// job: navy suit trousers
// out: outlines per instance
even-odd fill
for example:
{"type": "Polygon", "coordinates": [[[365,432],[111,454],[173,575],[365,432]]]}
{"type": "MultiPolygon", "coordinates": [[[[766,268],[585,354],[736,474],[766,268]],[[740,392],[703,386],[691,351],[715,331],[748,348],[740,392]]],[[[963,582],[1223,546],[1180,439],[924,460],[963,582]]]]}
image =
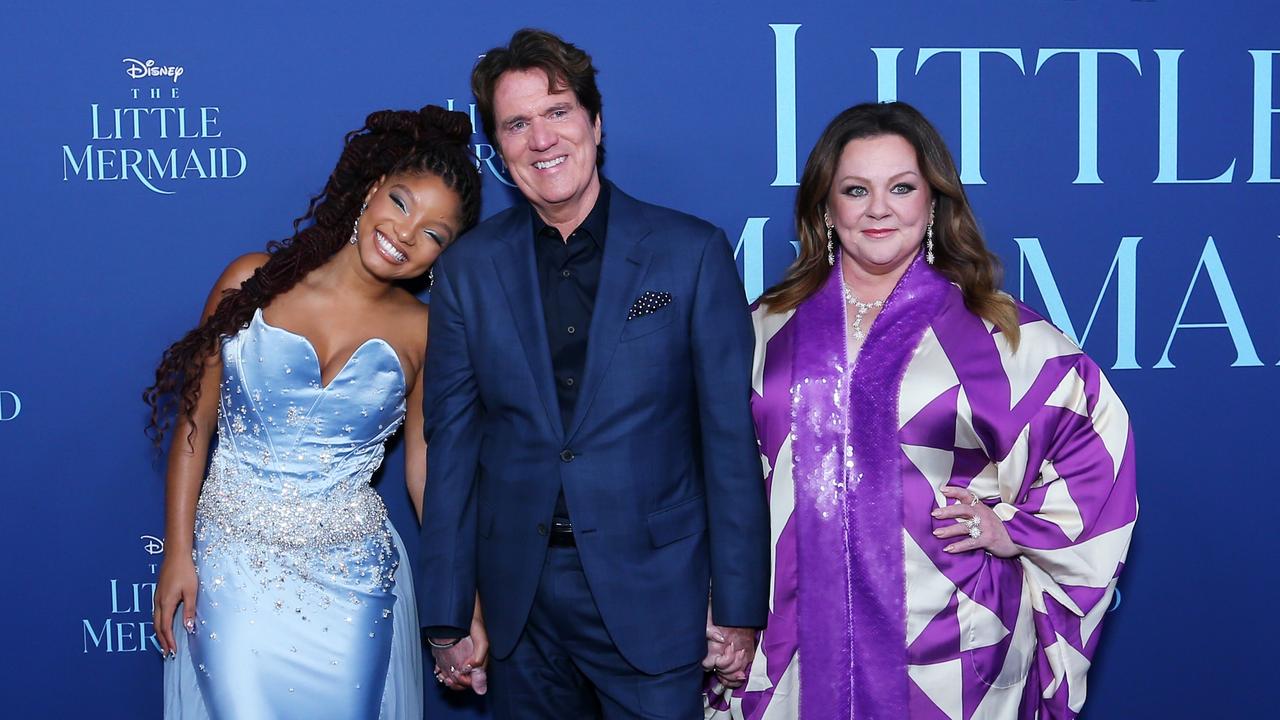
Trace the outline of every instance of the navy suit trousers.
{"type": "Polygon", "coordinates": [[[691,720],[702,717],[701,682],[704,674],[699,662],[657,674],[643,674],[622,657],[606,630],[590,590],[576,548],[555,546],[548,550],[527,624],[511,655],[490,661],[490,707],[498,720],[575,720],[604,719],[691,720]]]}

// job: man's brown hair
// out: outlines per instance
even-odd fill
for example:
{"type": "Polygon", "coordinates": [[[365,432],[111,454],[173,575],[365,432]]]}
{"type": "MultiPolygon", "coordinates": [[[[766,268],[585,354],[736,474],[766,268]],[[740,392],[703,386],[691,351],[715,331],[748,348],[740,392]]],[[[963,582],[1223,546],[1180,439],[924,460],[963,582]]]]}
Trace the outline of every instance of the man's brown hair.
{"type": "MultiPolygon", "coordinates": [[[[479,61],[473,70],[471,80],[472,90],[483,128],[487,136],[497,145],[493,98],[496,86],[501,76],[508,71],[542,70],[549,81],[548,91],[552,93],[570,90],[587,112],[592,123],[599,118],[602,108],[602,99],[595,80],[597,72],[588,53],[545,30],[526,28],[515,32],[507,45],[490,49],[479,61]]],[[[604,149],[602,143],[597,150],[597,166],[603,165],[604,149]]]]}

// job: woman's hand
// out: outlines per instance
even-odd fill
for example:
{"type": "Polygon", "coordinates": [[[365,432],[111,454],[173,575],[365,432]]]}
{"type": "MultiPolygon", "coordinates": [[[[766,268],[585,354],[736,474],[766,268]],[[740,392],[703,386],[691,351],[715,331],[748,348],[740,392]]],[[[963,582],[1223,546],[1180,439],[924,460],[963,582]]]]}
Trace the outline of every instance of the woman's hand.
{"type": "Polygon", "coordinates": [[[183,609],[183,625],[189,634],[195,630],[195,609],[198,581],[194,563],[189,556],[174,555],[165,558],[161,566],[154,597],[154,626],[162,654],[167,660],[176,657],[176,640],[173,635],[173,617],[180,603],[183,609]]]}
{"type": "Polygon", "coordinates": [[[934,536],[943,539],[965,536],[963,540],[948,545],[942,550],[949,553],[959,553],[982,549],[1000,558],[1009,558],[1020,554],[1020,550],[1012,541],[1001,520],[990,507],[981,502],[977,495],[966,489],[949,486],[940,488],[943,495],[958,503],[933,510],[931,514],[937,520],[955,520],[954,524],[948,524],[933,531],[934,536]]]}

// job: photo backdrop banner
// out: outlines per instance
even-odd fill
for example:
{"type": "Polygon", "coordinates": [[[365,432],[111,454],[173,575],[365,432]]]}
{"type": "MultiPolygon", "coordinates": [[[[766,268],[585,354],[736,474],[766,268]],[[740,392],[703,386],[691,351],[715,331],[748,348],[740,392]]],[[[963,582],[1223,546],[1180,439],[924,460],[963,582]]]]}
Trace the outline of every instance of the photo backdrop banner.
{"type": "MultiPolygon", "coordinates": [[[[702,216],[727,230],[750,299],[778,280],[795,253],[791,211],[798,176],[817,134],[837,112],[860,101],[901,99],[917,105],[945,134],[990,244],[1005,262],[1005,289],[1041,311],[1099,362],[1130,409],[1138,445],[1142,510],[1132,551],[1090,680],[1086,718],[1263,716],[1274,640],[1276,433],[1272,404],[1280,398],[1276,194],[1280,176],[1280,11],[1272,3],[1100,0],[845,2],[735,2],[231,3],[115,4],[6,3],[0,14],[5,99],[0,105],[0,181],[7,208],[0,288],[0,439],[7,718],[158,718],[162,666],[150,620],[156,575],[164,550],[162,461],[143,434],[147,414],[140,398],[165,347],[192,326],[215,278],[232,258],[286,236],[336,161],[342,136],[373,110],[439,104],[473,112],[468,75],[478,55],[526,25],[548,28],[591,52],[600,71],[608,176],[634,196],[702,216]]],[[[493,143],[477,130],[472,150],[484,175],[486,216],[519,201],[493,143]]],[[[377,483],[402,534],[416,537],[398,443],[377,483]]],[[[426,688],[429,718],[487,717],[482,703],[451,696],[433,685],[426,688]]]]}

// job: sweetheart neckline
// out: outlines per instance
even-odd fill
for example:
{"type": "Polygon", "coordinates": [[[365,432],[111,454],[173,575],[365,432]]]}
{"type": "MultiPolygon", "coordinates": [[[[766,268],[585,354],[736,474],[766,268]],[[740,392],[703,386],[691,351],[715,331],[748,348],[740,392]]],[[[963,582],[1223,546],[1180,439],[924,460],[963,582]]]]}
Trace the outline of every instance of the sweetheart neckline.
{"type": "Polygon", "coordinates": [[[374,336],[365,340],[352,352],[334,375],[329,380],[326,385],[323,376],[323,368],[320,363],[319,354],[311,340],[304,335],[273,324],[265,320],[263,308],[257,308],[253,319],[266,328],[280,332],[298,339],[305,343],[310,351],[318,380],[322,391],[328,391],[349,367],[352,361],[365,347],[375,343],[380,343],[385,346],[395,358],[395,364],[400,376],[402,386],[407,385],[407,376],[398,353],[390,342],[380,337],[374,336]]]}

